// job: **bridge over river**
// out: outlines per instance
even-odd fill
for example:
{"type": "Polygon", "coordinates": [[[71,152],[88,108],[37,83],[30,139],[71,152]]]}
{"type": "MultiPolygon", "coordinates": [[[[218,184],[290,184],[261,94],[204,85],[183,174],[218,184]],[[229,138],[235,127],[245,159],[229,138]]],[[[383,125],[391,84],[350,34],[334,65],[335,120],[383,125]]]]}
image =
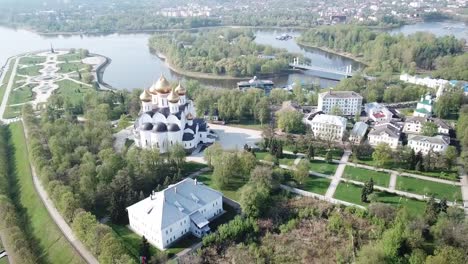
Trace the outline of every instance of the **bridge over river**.
{"type": "MultiPolygon", "coordinates": [[[[353,77],[354,73],[352,69],[352,64],[345,67],[339,68],[327,68],[309,64],[300,63],[299,58],[294,58],[293,62],[288,65],[295,69],[307,70],[310,74],[321,78],[339,81],[343,79],[353,77]]],[[[364,78],[369,79],[373,79],[374,77],[363,75],[364,78]]]]}

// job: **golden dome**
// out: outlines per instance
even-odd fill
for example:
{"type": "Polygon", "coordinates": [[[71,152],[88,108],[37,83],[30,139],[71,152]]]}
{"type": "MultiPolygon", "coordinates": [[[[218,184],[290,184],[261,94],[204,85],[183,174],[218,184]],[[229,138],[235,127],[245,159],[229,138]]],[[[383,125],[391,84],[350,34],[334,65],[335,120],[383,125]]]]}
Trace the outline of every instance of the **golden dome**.
{"type": "Polygon", "coordinates": [[[190,113],[189,112],[186,116],[186,119],[189,120],[193,120],[194,118],[194,116],[190,113]]]}
{"type": "Polygon", "coordinates": [[[175,90],[179,96],[180,94],[181,96],[186,94],[186,90],[185,87],[182,86],[180,82],[179,83],[175,90]]]}
{"type": "Polygon", "coordinates": [[[139,97],[141,101],[148,102],[150,102],[152,99],[151,95],[148,91],[148,90],[145,89],[140,95],[140,97],[139,97]]]}
{"type": "Polygon", "coordinates": [[[178,94],[176,93],[174,89],[172,89],[172,90],[167,98],[167,100],[171,103],[178,103],[180,98],[178,94]]]}
{"type": "Polygon", "coordinates": [[[165,77],[161,74],[161,76],[157,82],[153,84],[149,90],[150,93],[153,94],[161,93],[162,94],[166,94],[170,92],[171,91],[170,84],[165,77]]]}

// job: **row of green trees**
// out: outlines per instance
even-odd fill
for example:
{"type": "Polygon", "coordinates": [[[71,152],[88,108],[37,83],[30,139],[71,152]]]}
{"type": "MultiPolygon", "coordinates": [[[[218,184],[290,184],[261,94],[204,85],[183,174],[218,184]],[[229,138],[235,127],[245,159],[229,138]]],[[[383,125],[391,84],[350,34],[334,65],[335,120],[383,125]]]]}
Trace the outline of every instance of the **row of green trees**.
{"type": "MultiPolygon", "coordinates": [[[[440,58],[446,56],[453,56],[462,54],[465,43],[463,40],[458,40],[453,36],[436,37],[434,34],[420,32],[407,36],[401,34],[393,36],[388,33],[382,32],[374,32],[367,28],[354,25],[335,25],[337,26],[315,28],[303,33],[299,39],[300,43],[323,47],[338,51],[351,53],[356,56],[362,56],[363,60],[370,66],[365,71],[369,73],[387,73],[407,71],[413,74],[418,68],[426,70],[434,70],[442,61],[435,62],[440,58]]],[[[445,78],[452,77],[442,75],[441,77],[445,78]]],[[[462,65],[462,68],[466,69],[466,65],[462,65]]],[[[438,74],[440,75],[445,71],[442,71],[438,74]]]]}
{"type": "Polygon", "coordinates": [[[456,133],[457,131],[457,138],[460,142],[461,150],[461,155],[460,163],[463,164],[464,168],[468,168],[468,105],[464,105],[460,110],[459,114],[459,118],[457,124],[456,133]]]}
{"type": "Polygon", "coordinates": [[[19,210],[13,201],[16,188],[14,181],[10,174],[14,172],[14,163],[11,159],[13,154],[10,144],[10,133],[8,128],[2,125],[0,128],[0,216],[0,232],[2,235],[3,243],[9,246],[12,251],[7,251],[8,255],[17,263],[22,263],[29,264],[36,263],[37,257],[34,253],[32,245],[27,233],[23,225],[24,221],[19,213],[19,210]]]}
{"type": "Polygon", "coordinates": [[[252,31],[228,29],[218,30],[205,31],[194,34],[185,32],[181,33],[175,33],[171,36],[154,35],[149,42],[150,47],[155,50],[164,54],[169,59],[170,63],[181,69],[188,71],[206,73],[210,73],[218,75],[241,76],[252,76],[260,74],[265,74],[278,73],[288,69],[288,64],[295,55],[287,53],[287,51],[257,44],[253,40],[254,37],[252,31]],[[275,57],[269,58],[259,57],[259,55],[272,55],[275,57]]]}
{"type": "Polygon", "coordinates": [[[24,108],[23,114],[28,130],[31,159],[34,163],[40,176],[57,208],[73,228],[78,237],[89,247],[102,263],[114,263],[118,260],[126,261],[129,257],[118,241],[113,235],[113,231],[107,226],[100,224],[94,215],[109,216],[113,224],[126,224],[128,220],[125,208],[147,196],[154,188],[158,190],[181,179],[185,158],[185,152],[181,146],[174,146],[168,155],[160,155],[159,150],[124,149],[123,153],[117,153],[113,148],[112,129],[109,120],[109,105],[90,101],[87,105],[85,116],[86,122],[80,123],[69,113],[58,112],[50,108],[43,111],[39,120],[29,105],[24,108]]]}

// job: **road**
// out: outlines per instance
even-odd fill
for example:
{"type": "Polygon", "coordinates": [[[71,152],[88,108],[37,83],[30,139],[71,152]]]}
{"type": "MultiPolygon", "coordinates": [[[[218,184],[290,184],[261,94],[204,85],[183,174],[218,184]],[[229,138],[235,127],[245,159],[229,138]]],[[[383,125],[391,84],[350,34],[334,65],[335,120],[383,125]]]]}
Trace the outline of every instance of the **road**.
{"type": "MultiPolygon", "coordinates": [[[[79,239],[77,239],[72,230],[68,224],[58,211],[49,197],[48,194],[44,188],[37,175],[35,168],[31,162],[30,164],[31,170],[33,178],[33,181],[36,191],[39,195],[43,203],[46,207],[51,217],[67,239],[75,249],[87,263],[94,264],[98,264],[99,262],[87,248],[83,245],[79,239]]],[[[28,136],[26,126],[23,125],[26,141],[28,140],[28,136]]],[[[30,147],[26,144],[28,148],[28,152],[30,147]]]]}

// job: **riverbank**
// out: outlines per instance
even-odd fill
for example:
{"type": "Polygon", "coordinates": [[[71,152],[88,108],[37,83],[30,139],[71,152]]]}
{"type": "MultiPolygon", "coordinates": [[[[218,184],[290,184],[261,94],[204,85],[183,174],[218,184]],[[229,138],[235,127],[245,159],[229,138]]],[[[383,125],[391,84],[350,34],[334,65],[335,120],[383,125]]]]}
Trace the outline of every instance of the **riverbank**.
{"type": "Polygon", "coordinates": [[[355,61],[364,65],[364,66],[368,66],[368,63],[364,61],[360,58],[350,53],[346,52],[341,52],[337,51],[324,47],[317,46],[313,45],[298,41],[299,40],[295,39],[296,43],[300,46],[308,48],[316,49],[332,54],[347,58],[355,61]]]}
{"type": "MultiPolygon", "coordinates": [[[[165,66],[174,72],[178,74],[186,77],[198,79],[215,80],[224,80],[241,81],[246,80],[253,77],[253,76],[238,77],[226,75],[218,75],[207,73],[203,73],[184,70],[177,67],[172,64],[167,56],[163,54],[158,52],[150,47],[150,49],[153,53],[156,56],[164,62],[165,66]]],[[[259,78],[270,78],[287,75],[296,71],[292,70],[288,70],[279,73],[269,74],[260,74],[256,76],[259,78]]]]}

